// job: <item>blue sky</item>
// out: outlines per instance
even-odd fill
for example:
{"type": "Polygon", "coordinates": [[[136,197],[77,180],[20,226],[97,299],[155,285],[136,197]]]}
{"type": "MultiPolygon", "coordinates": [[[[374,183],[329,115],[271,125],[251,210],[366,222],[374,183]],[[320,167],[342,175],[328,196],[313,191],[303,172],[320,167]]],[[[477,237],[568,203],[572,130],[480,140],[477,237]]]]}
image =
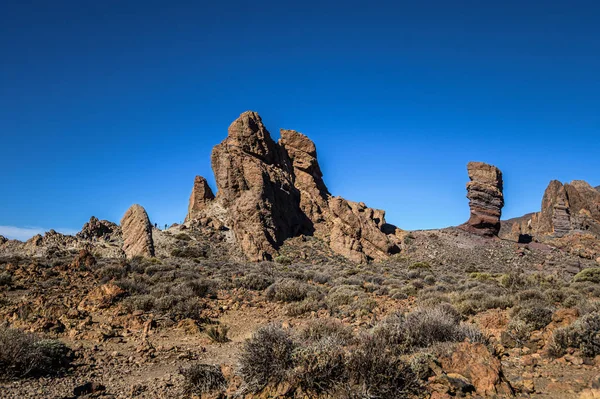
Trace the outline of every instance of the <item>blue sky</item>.
{"type": "Polygon", "coordinates": [[[582,179],[599,186],[600,88],[600,4],[593,1],[440,1],[346,2],[310,1],[198,2],[118,1],[87,2],[5,1],[0,7],[0,160],[0,234],[24,238],[46,228],[75,232],[93,215],[118,222],[129,205],[140,202],[159,225],[183,221],[195,174],[204,175],[215,188],[210,162],[211,148],[225,138],[228,125],[244,110],[258,111],[276,140],[280,128],[300,130],[316,142],[326,182],[331,193],[387,210],[388,221],[406,229],[434,228],[463,223],[468,217],[466,162],[474,160],[497,164],[505,175],[506,218],[537,210],[548,181],[582,179]]]}

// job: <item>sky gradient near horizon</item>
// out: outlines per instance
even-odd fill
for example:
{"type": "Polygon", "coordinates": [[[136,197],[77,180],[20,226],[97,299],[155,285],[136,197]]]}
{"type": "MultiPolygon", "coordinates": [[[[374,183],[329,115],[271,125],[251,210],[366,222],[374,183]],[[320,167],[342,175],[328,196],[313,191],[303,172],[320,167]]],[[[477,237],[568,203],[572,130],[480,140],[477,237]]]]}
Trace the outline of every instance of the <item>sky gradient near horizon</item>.
{"type": "Polygon", "coordinates": [[[539,210],[543,192],[550,180],[585,180],[594,186],[600,185],[600,3],[592,1],[401,1],[347,2],[317,1],[140,2],[111,0],[100,2],[30,2],[4,1],[0,7],[0,154],[2,161],[0,207],[0,235],[23,239],[50,228],[69,233],[77,231],[92,215],[117,222],[132,203],[144,205],[153,221],[162,225],[183,221],[195,174],[205,176],[215,190],[210,163],[211,148],[225,138],[229,124],[243,111],[256,110],[276,141],[281,128],[300,130],[316,143],[324,178],[332,193],[387,211],[387,221],[405,229],[428,229],[460,224],[468,219],[466,163],[473,160],[494,164],[503,171],[505,186],[504,219],[539,210]]]}

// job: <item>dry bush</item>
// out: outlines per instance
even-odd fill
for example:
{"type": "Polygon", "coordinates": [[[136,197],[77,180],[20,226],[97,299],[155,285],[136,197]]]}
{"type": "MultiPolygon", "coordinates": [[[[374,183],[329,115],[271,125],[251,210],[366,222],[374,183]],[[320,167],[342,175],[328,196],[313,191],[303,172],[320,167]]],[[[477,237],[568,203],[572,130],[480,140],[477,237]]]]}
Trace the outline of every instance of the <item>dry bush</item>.
{"type": "Polygon", "coordinates": [[[268,325],[257,330],[249,340],[245,344],[240,354],[238,371],[244,382],[244,389],[256,392],[262,389],[269,384],[275,385],[286,380],[294,366],[293,353],[296,348],[296,345],[289,334],[281,328],[275,325],[268,325]]]}
{"type": "Polygon", "coordinates": [[[408,364],[389,350],[382,342],[371,335],[363,335],[360,339],[359,345],[349,353],[346,368],[348,383],[345,388],[348,392],[348,396],[354,398],[409,398],[417,392],[419,387],[418,379],[408,364]]]}
{"type": "Polygon", "coordinates": [[[268,300],[282,302],[295,302],[304,300],[311,291],[316,290],[308,284],[294,279],[286,278],[276,282],[267,288],[266,295],[268,300]]]}
{"type": "Polygon", "coordinates": [[[179,371],[184,376],[184,391],[188,394],[200,395],[205,394],[224,391],[227,387],[227,382],[219,366],[206,364],[195,364],[179,371]]]}
{"type": "Polygon", "coordinates": [[[18,329],[0,327],[0,378],[8,378],[46,375],[53,374],[57,374],[66,369],[70,364],[73,358],[73,354],[71,350],[61,342],[56,340],[42,339],[35,335],[18,329]]]}
{"type": "Polygon", "coordinates": [[[298,381],[298,385],[305,391],[316,394],[320,394],[334,391],[341,382],[345,380],[346,376],[346,365],[345,352],[341,341],[332,335],[323,338],[316,341],[310,342],[297,346],[294,351],[293,356],[295,367],[295,374],[294,379],[298,381]]]}
{"type": "Polygon", "coordinates": [[[570,326],[556,329],[553,334],[553,338],[551,348],[551,353],[555,356],[561,356],[567,348],[575,348],[581,350],[582,354],[586,356],[592,357],[600,355],[600,323],[600,312],[595,312],[583,316],[570,326]]]}
{"type": "Polygon", "coordinates": [[[219,325],[215,326],[212,326],[207,330],[207,334],[210,339],[214,342],[219,343],[225,343],[230,341],[227,335],[229,331],[229,327],[228,327],[224,325],[219,325]]]}

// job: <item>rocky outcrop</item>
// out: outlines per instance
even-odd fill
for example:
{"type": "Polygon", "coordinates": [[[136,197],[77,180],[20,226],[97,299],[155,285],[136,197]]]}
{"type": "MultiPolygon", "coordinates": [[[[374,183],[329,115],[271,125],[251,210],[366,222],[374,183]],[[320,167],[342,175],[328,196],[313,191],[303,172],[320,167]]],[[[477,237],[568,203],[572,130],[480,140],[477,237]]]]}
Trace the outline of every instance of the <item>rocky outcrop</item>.
{"type": "Polygon", "coordinates": [[[211,159],[218,189],[216,198],[220,205],[227,210],[225,225],[229,226],[234,231],[237,242],[250,260],[266,260],[271,259],[285,239],[300,234],[310,232],[310,222],[300,210],[300,194],[294,186],[289,160],[278,145],[272,139],[258,114],[254,112],[245,112],[229,126],[227,138],[213,149],[211,159]]]}
{"type": "MultiPolygon", "coordinates": [[[[307,136],[295,131],[282,129],[279,143],[285,151],[291,162],[294,180],[294,185],[300,193],[300,206],[302,211],[312,222],[315,231],[315,235],[325,240],[335,252],[357,262],[364,262],[372,259],[381,260],[393,253],[400,252],[395,240],[382,231],[384,226],[391,227],[385,224],[385,211],[368,208],[365,204],[348,201],[340,197],[332,197],[323,180],[323,176],[318,162],[316,148],[313,142],[307,136]]],[[[390,231],[395,234],[395,226],[390,231]]]]}
{"type": "Polygon", "coordinates": [[[238,245],[250,260],[273,259],[282,244],[286,239],[300,235],[314,235],[322,239],[337,253],[357,262],[380,259],[400,250],[394,235],[397,229],[385,223],[383,211],[368,208],[365,204],[352,202],[339,197],[332,197],[324,183],[314,143],[301,133],[291,130],[281,130],[281,139],[276,144],[257,113],[249,111],[244,113],[230,125],[227,138],[212,150],[212,164],[218,190],[214,200],[207,194],[208,186],[201,181],[197,196],[191,201],[187,220],[199,221],[205,225],[221,225],[232,230],[238,245]],[[196,198],[202,198],[192,213],[192,202],[196,203],[196,198]]]}
{"type": "Polygon", "coordinates": [[[196,176],[194,182],[192,193],[189,200],[188,213],[186,217],[186,221],[194,219],[201,215],[206,208],[215,197],[205,178],[201,176],[196,176]]]}
{"type": "Polygon", "coordinates": [[[7,239],[3,236],[0,235],[0,245],[1,245],[7,242],[9,240],[7,239]]]}
{"type": "Polygon", "coordinates": [[[326,186],[323,180],[323,176],[317,158],[316,146],[309,138],[302,134],[293,130],[289,130],[281,129],[279,143],[290,160],[294,179],[293,183],[300,195],[300,207],[303,213],[314,223],[319,223],[325,221],[325,214],[328,207],[328,199],[330,195],[326,186]]]}
{"type": "Polygon", "coordinates": [[[98,240],[110,241],[116,238],[120,233],[120,229],[118,225],[107,220],[100,220],[93,215],[88,222],[84,224],[81,231],[77,233],[76,237],[81,239],[93,241],[98,240]]]}
{"type": "Polygon", "coordinates": [[[534,229],[537,234],[561,237],[574,232],[589,232],[597,235],[600,234],[600,192],[586,182],[579,180],[564,184],[554,179],[548,186],[543,196],[542,207],[535,224],[534,229]]]}
{"type": "Polygon", "coordinates": [[[469,162],[467,168],[470,181],[467,185],[467,198],[469,199],[470,215],[469,221],[460,227],[470,232],[486,236],[497,236],[501,228],[500,220],[502,207],[504,206],[502,173],[497,167],[480,162],[469,162]]]}
{"type": "Polygon", "coordinates": [[[154,248],[152,236],[152,227],[146,211],[142,206],[135,204],[128,209],[120,222],[123,236],[123,250],[128,258],[137,256],[150,257],[154,257],[154,248]]]}

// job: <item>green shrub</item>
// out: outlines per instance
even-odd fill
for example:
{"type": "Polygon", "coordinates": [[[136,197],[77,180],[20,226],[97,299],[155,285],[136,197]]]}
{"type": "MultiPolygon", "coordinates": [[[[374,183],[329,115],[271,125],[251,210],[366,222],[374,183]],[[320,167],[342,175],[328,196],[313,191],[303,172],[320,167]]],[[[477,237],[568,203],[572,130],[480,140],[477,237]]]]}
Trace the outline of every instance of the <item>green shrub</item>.
{"type": "Polygon", "coordinates": [[[577,274],[574,276],[573,281],[576,282],[585,282],[600,283],[600,268],[588,268],[581,271],[577,274]]]}

